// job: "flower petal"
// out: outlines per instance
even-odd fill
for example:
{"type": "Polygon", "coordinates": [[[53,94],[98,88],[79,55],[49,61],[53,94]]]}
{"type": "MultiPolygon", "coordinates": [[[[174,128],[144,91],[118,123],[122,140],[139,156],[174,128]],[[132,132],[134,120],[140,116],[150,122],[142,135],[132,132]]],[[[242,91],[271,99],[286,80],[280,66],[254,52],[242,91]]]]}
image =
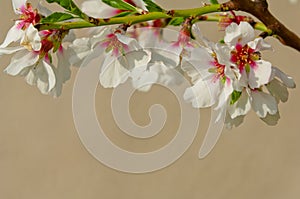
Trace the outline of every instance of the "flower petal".
{"type": "Polygon", "coordinates": [[[61,52],[57,53],[58,59],[58,66],[53,68],[54,74],[55,72],[56,83],[54,88],[52,89],[51,94],[55,97],[61,96],[63,84],[68,80],[69,80],[71,76],[71,72],[70,65],[67,59],[68,57],[68,52],[67,54],[65,49],[63,52],[61,52]]]}
{"type": "Polygon", "coordinates": [[[43,64],[47,73],[48,77],[48,92],[50,92],[54,87],[56,83],[56,79],[52,66],[45,61],[43,61],[43,64]]]}
{"type": "Polygon", "coordinates": [[[249,85],[252,89],[259,88],[259,87],[268,83],[269,83],[272,72],[272,67],[271,63],[263,60],[260,60],[255,63],[258,65],[250,69],[249,78],[249,85]]]}
{"type": "Polygon", "coordinates": [[[278,68],[277,67],[273,67],[273,71],[276,77],[277,77],[289,88],[295,88],[296,86],[295,82],[294,82],[293,78],[287,75],[278,68]]]}
{"type": "Polygon", "coordinates": [[[213,83],[209,81],[205,81],[201,79],[199,79],[195,84],[194,86],[187,88],[184,94],[184,99],[188,102],[192,102],[192,106],[195,108],[204,108],[209,107],[216,103],[218,95],[220,91],[220,87],[219,82],[213,83]]]}
{"type": "Polygon", "coordinates": [[[250,24],[246,22],[242,22],[238,25],[235,23],[231,23],[225,30],[226,34],[224,38],[225,43],[231,46],[235,46],[238,42],[239,43],[243,46],[249,42],[255,37],[254,30],[250,24]]]}
{"type": "Polygon", "coordinates": [[[276,99],[272,96],[266,93],[259,91],[251,91],[251,103],[254,110],[259,117],[264,118],[266,117],[268,113],[272,115],[276,114],[278,110],[276,99]]]}
{"type": "Polygon", "coordinates": [[[122,83],[126,81],[130,74],[130,70],[131,70],[136,67],[147,66],[151,58],[151,53],[150,55],[148,51],[139,50],[141,51],[132,51],[123,56],[116,58],[110,54],[108,54],[104,62],[102,70],[100,76],[100,83],[105,87],[115,87],[122,83]]]}
{"type": "Polygon", "coordinates": [[[265,41],[263,38],[259,37],[260,38],[256,38],[254,41],[250,41],[248,44],[248,45],[250,48],[255,50],[256,51],[271,50],[272,50],[272,48],[270,44],[266,42],[265,41]]]}
{"type": "Polygon", "coordinates": [[[40,50],[42,45],[41,43],[41,39],[39,35],[38,31],[31,23],[28,28],[27,28],[24,36],[21,41],[21,45],[26,46],[24,47],[30,50],[38,51],[40,50]]]}
{"type": "Polygon", "coordinates": [[[21,14],[21,12],[19,10],[24,6],[26,6],[26,1],[28,0],[12,0],[13,8],[15,13],[17,14],[21,14]]]}
{"type": "Polygon", "coordinates": [[[105,88],[114,88],[118,86],[120,84],[125,82],[128,78],[130,73],[129,70],[122,66],[119,61],[114,61],[108,65],[109,66],[102,70],[99,77],[101,85],[105,88]]]}
{"type": "Polygon", "coordinates": [[[12,54],[21,50],[24,50],[24,47],[22,46],[19,46],[15,47],[9,47],[3,48],[1,49],[0,47],[0,56],[6,54],[6,55],[8,54],[12,54]]]}
{"type": "Polygon", "coordinates": [[[244,115],[245,115],[250,111],[251,107],[251,105],[249,97],[246,91],[244,90],[241,95],[237,102],[232,105],[228,106],[228,112],[231,118],[234,119],[237,117],[244,115]]]}
{"type": "Polygon", "coordinates": [[[147,70],[147,66],[141,66],[139,67],[135,67],[131,73],[130,76],[132,77],[132,81],[133,87],[141,91],[145,92],[149,91],[149,90],[153,84],[157,83],[158,77],[159,77],[157,73],[153,71],[147,70]]]}
{"type": "Polygon", "coordinates": [[[4,41],[0,46],[0,50],[2,48],[8,47],[7,46],[13,42],[19,41],[23,36],[26,33],[22,30],[17,28],[18,21],[17,21],[14,26],[12,26],[8,32],[6,37],[4,41]]]}
{"type": "Polygon", "coordinates": [[[11,62],[7,67],[5,70],[5,72],[9,74],[14,76],[19,74],[24,68],[34,65],[38,61],[39,57],[38,54],[31,52],[26,51],[28,50],[24,50],[19,52],[13,56],[11,62]]]}
{"type": "Polygon", "coordinates": [[[90,16],[98,18],[108,18],[114,16],[117,9],[115,9],[111,7],[99,0],[86,0],[88,1],[84,1],[81,6],[82,7],[82,11],[90,16]]]}

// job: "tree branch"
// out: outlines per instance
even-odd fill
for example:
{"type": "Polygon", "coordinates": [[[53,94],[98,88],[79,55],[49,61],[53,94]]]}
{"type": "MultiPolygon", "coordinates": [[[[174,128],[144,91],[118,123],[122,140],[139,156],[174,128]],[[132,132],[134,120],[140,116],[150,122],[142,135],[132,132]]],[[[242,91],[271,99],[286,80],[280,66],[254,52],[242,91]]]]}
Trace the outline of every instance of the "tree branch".
{"type": "Polygon", "coordinates": [[[279,39],[282,44],[286,45],[295,49],[300,52],[300,38],[294,33],[287,28],[277,19],[272,15],[268,8],[268,4],[266,0],[232,0],[228,2],[223,4],[224,7],[226,7],[230,10],[232,10],[243,11],[251,14],[257,18],[263,23],[265,24],[268,29],[272,30],[272,35],[279,39]]]}

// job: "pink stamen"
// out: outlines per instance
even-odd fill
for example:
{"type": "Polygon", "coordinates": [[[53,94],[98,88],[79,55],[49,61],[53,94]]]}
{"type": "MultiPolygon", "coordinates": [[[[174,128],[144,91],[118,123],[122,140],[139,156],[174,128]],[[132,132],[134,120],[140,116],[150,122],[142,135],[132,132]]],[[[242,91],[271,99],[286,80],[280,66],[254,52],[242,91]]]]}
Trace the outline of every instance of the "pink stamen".
{"type": "Polygon", "coordinates": [[[17,26],[17,28],[21,29],[25,29],[29,27],[30,24],[34,24],[33,25],[37,24],[41,20],[41,16],[39,15],[38,11],[33,9],[30,3],[26,3],[28,4],[21,6],[20,11],[22,13],[19,20],[20,21],[17,26]]]}
{"type": "Polygon", "coordinates": [[[111,33],[106,36],[107,39],[103,40],[99,45],[104,48],[110,51],[112,50],[112,55],[118,57],[120,52],[122,52],[123,54],[124,51],[127,52],[129,51],[129,46],[119,41],[116,35],[116,34],[120,34],[118,33],[111,33]]]}
{"type": "Polygon", "coordinates": [[[235,23],[240,24],[240,22],[245,21],[249,20],[248,19],[248,17],[239,15],[237,15],[232,11],[231,10],[231,15],[229,14],[227,14],[221,18],[219,25],[221,28],[221,30],[226,30],[224,29],[232,23],[235,23]]]}
{"type": "Polygon", "coordinates": [[[258,67],[257,66],[255,58],[255,50],[251,48],[247,45],[243,46],[239,43],[235,46],[235,50],[231,52],[231,61],[237,65],[240,71],[240,72],[244,71],[245,67],[248,65],[252,68],[258,67]]]}
{"type": "MultiPolygon", "coordinates": [[[[226,77],[225,75],[225,65],[220,64],[217,60],[216,58],[215,61],[212,61],[211,64],[213,67],[214,68],[211,68],[214,74],[215,72],[215,75],[213,77],[213,83],[217,83],[216,82],[221,80],[225,77],[226,77]]],[[[229,78],[226,78],[226,81],[228,84],[227,80],[229,78]]]]}

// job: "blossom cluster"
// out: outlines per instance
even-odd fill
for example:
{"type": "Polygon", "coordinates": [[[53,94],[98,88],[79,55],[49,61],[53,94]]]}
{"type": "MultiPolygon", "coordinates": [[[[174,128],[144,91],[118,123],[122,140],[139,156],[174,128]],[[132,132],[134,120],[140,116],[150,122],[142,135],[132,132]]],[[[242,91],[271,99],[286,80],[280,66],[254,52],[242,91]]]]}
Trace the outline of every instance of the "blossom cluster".
{"type": "MultiPolygon", "coordinates": [[[[14,76],[19,75],[24,76],[27,82],[32,85],[36,85],[42,93],[57,96],[61,94],[63,84],[70,78],[71,71],[70,66],[83,66],[91,57],[103,54],[104,59],[99,77],[100,84],[106,88],[114,88],[128,80],[132,82],[133,87],[142,91],[148,91],[154,83],[160,83],[166,85],[182,83],[177,74],[184,73],[190,77],[191,87],[187,88],[183,96],[186,101],[192,103],[192,107],[199,108],[212,107],[220,113],[216,120],[225,119],[225,124],[229,127],[240,125],[249,111],[253,109],[258,116],[269,125],[275,125],[280,117],[278,109],[279,102],[286,102],[288,97],[288,88],[294,88],[295,84],[292,78],[285,74],[281,70],[262,58],[262,51],[273,49],[262,37],[257,37],[253,28],[247,21],[247,17],[224,17],[220,24],[224,27],[225,35],[221,42],[215,43],[205,38],[197,27],[190,19],[186,19],[183,23],[175,41],[169,41],[163,37],[163,29],[167,23],[161,19],[143,23],[130,27],[126,25],[101,27],[96,27],[92,29],[87,37],[76,38],[72,31],[67,31],[62,29],[44,30],[39,31],[35,26],[44,18],[51,14],[51,11],[39,5],[39,10],[33,9],[32,5],[24,0],[12,0],[15,13],[20,17],[9,31],[4,41],[0,46],[0,56],[7,54],[14,54],[10,64],[6,67],[5,72],[14,76]],[[205,46],[192,39],[193,35],[203,42],[205,46]],[[17,47],[9,47],[13,43],[19,43],[17,47]]],[[[122,12],[122,10],[110,7],[98,0],[87,0],[82,5],[82,11],[93,17],[111,17],[122,12]]],[[[140,0],[124,1],[143,11],[147,12],[147,8],[144,2],[140,0]]]]}

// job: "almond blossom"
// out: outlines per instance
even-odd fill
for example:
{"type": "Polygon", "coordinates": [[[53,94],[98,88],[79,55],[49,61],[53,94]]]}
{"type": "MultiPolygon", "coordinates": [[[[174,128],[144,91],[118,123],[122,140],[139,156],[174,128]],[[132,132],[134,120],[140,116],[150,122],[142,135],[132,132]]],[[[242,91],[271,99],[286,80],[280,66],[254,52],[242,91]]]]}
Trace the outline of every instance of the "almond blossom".
{"type": "Polygon", "coordinates": [[[25,3],[28,1],[24,0],[12,0],[13,7],[14,11],[19,17],[15,22],[15,23],[8,32],[6,37],[4,41],[0,46],[0,49],[6,47],[13,42],[19,41],[23,38],[25,34],[25,30],[32,24],[33,25],[37,24],[40,20],[41,16],[36,9],[33,9],[30,3],[25,3]]]}
{"type": "Polygon", "coordinates": [[[98,33],[90,38],[81,38],[74,40],[73,44],[70,46],[74,51],[70,58],[70,61],[75,64],[84,62],[85,63],[89,62],[84,59],[89,59],[94,56],[98,56],[104,53],[105,55],[100,74],[99,78],[101,85],[106,88],[115,87],[124,82],[128,79],[130,75],[130,71],[137,65],[145,65],[149,62],[150,58],[148,51],[143,51],[137,40],[133,38],[128,37],[122,27],[116,29],[106,28],[96,30],[98,33]],[[86,48],[82,48],[83,45],[86,48]]]}
{"type": "Polygon", "coordinates": [[[215,128],[209,128],[199,153],[199,157],[202,158],[208,154],[216,143],[222,130],[223,121],[227,127],[237,126],[241,124],[245,116],[252,108],[261,119],[270,125],[275,125],[280,117],[278,110],[278,105],[279,101],[283,102],[287,100],[288,94],[287,88],[294,88],[295,84],[293,80],[269,62],[261,59],[261,51],[272,48],[261,38],[255,38],[254,30],[251,25],[246,22],[240,22],[240,24],[233,23],[227,27],[225,31],[224,44],[215,44],[206,39],[197,28],[192,28],[208,47],[197,47],[192,50],[190,56],[184,58],[182,68],[191,78],[192,86],[186,89],[184,96],[185,100],[191,102],[194,107],[198,108],[213,107],[211,125],[215,128]]]}
{"type": "Polygon", "coordinates": [[[180,58],[182,51],[181,45],[177,45],[178,41],[174,42],[170,42],[163,38],[161,33],[164,32],[168,35],[174,34],[172,30],[158,28],[148,27],[144,27],[137,30],[140,33],[137,38],[139,42],[143,49],[150,52],[149,55],[151,59],[149,61],[146,66],[142,66],[136,65],[131,72],[130,76],[132,79],[133,87],[141,91],[145,92],[149,90],[153,84],[160,84],[166,86],[176,85],[180,85],[182,82],[181,74],[179,72],[181,60],[180,58]]]}
{"type": "Polygon", "coordinates": [[[59,96],[61,93],[62,82],[63,84],[69,77],[68,72],[69,64],[63,54],[67,53],[61,45],[61,41],[59,38],[64,38],[64,33],[58,30],[53,30],[37,32],[39,31],[33,27],[33,24],[29,24],[29,26],[24,30],[24,34],[20,42],[20,46],[0,48],[0,55],[9,54],[14,54],[9,65],[6,67],[5,72],[13,76],[19,75],[24,76],[28,84],[33,85],[37,85],[42,94],[51,94],[54,96],[59,96]],[[56,68],[53,64],[52,56],[50,52],[55,48],[57,48],[58,60],[59,64],[56,68]]]}

